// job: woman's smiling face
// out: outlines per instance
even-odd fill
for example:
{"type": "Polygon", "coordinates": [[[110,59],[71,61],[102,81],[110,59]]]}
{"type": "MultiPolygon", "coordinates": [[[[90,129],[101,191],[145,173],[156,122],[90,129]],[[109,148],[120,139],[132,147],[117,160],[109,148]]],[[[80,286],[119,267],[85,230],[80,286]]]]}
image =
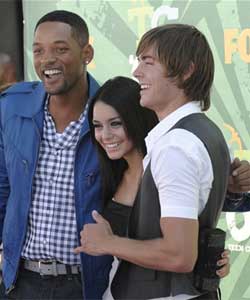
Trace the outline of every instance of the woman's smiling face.
{"type": "Polygon", "coordinates": [[[95,131],[95,137],[97,141],[105,151],[110,159],[114,160],[126,157],[134,148],[132,141],[128,137],[122,120],[120,116],[115,109],[111,106],[106,104],[100,100],[95,103],[93,111],[93,124],[95,131]]]}

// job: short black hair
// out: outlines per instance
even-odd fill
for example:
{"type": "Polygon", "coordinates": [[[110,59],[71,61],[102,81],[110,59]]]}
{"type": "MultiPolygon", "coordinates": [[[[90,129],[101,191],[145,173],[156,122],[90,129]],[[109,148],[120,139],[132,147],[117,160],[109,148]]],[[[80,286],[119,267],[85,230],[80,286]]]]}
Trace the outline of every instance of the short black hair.
{"type": "Polygon", "coordinates": [[[140,86],[136,81],[126,77],[119,76],[105,82],[103,86],[97,91],[90,104],[88,114],[88,118],[90,126],[90,130],[92,139],[97,148],[100,160],[105,202],[108,201],[110,197],[114,194],[121,180],[125,170],[127,169],[127,162],[122,158],[114,161],[108,158],[107,154],[95,139],[95,129],[92,122],[93,118],[93,110],[96,102],[100,101],[114,108],[119,115],[123,123],[124,128],[128,136],[131,140],[135,148],[144,155],[146,154],[146,146],[144,140],[148,133],[158,122],[156,114],[151,110],[140,105],[140,86]]]}
{"type": "Polygon", "coordinates": [[[89,39],[89,33],[87,25],[85,21],[78,15],[72,12],[63,10],[56,10],[51,12],[50,12],[40,18],[35,27],[35,31],[36,31],[38,26],[43,23],[48,22],[60,22],[65,23],[71,26],[72,33],[74,37],[82,48],[84,46],[88,43],[89,39]]]}

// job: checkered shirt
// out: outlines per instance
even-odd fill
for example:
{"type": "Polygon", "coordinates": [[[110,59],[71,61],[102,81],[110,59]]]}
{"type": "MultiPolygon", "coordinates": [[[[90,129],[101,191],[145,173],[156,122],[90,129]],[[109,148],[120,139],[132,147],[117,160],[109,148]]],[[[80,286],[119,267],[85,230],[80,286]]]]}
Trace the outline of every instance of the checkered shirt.
{"type": "Polygon", "coordinates": [[[54,123],[51,116],[48,111],[48,99],[45,105],[45,116],[43,128],[43,137],[41,143],[38,162],[33,184],[33,197],[29,215],[29,220],[25,243],[22,252],[22,257],[33,260],[50,260],[54,259],[63,263],[71,265],[80,264],[80,256],[73,253],[73,249],[78,245],[74,193],[74,166],[76,145],[79,139],[80,131],[86,116],[86,110],[83,112],[78,121],[74,121],[69,124],[62,134],[57,133],[54,123]]]}

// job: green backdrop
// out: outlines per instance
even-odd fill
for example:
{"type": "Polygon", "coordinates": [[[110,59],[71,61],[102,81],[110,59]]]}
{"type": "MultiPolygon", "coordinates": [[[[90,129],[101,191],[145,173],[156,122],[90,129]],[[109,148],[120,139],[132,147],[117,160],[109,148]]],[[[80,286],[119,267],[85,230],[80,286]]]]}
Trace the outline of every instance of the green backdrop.
{"type": "MultiPolygon", "coordinates": [[[[92,44],[95,50],[95,58],[87,68],[101,84],[112,76],[123,75],[130,76],[134,67],[135,55],[135,50],[138,40],[145,31],[157,25],[173,22],[187,23],[197,26],[206,36],[213,50],[216,68],[212,99],[212,106],[208,114],[222,129],[233,155],[250,160],[249,138],[250,134],[250,81],[249,77],[250,49],[250,0],[232,1],[209,0],[170,1],[156,0],[133,0],[101,1],[61,0],[55,1],[23,0],[24,18],[25,74],[27,81],[36,79],[32,64],[32,43],[34,27],[38,19],[47,12],[57,9],[69,10],[79,14],[85,19],[89,27],[92,44]]],[[[250,245],[249,241],[250,235],[250,213],[239,214],[233,213],[223,213],[220,219],[219,226],[227,231],[227,245],[231,252],[231,271],[229,276],[223,280],[221,285],[222,289],[223,300],[250,299],[250,245]]]]}

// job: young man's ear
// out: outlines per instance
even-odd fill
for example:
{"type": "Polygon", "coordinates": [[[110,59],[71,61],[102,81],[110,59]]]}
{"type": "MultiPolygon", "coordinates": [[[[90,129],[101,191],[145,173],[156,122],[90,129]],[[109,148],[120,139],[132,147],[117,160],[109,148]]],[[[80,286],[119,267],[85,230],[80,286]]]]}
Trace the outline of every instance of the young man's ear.
{"type": "Polygon", "coordinates": [[[92,60],[94,55],[94,51],[93,47],[89,44],[88,44],[84,46],[82,50],[83,57],[83,61],[84,65],[88,65],[92,60]]]}
{"type": "Polygon", "coordinates": [[[195,66],[193,62],[191,62],[189,66],[187,71],[184,73],[183,78],[183,82],[184,82],[188,79],[190,78],[194,71],[195,70],[195,66]]]}

